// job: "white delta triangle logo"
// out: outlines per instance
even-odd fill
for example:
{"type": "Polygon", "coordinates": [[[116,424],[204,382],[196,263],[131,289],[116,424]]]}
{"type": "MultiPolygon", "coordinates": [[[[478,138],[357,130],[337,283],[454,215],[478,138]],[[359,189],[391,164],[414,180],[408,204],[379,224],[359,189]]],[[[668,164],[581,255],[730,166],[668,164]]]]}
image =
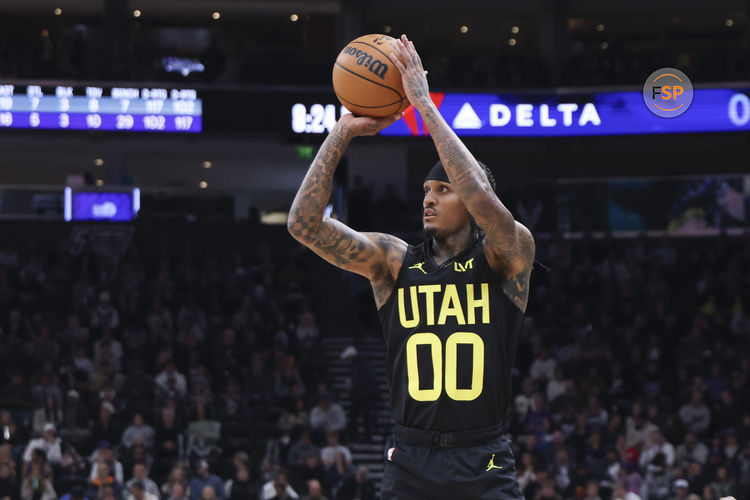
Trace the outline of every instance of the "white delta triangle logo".
{"type": "Polygon", "coordinates": [[[474,110],[468,102],[465,102],[455,117],[452,124],[452,129],[480,129],[482,126],[482,122],[474,110]]]}

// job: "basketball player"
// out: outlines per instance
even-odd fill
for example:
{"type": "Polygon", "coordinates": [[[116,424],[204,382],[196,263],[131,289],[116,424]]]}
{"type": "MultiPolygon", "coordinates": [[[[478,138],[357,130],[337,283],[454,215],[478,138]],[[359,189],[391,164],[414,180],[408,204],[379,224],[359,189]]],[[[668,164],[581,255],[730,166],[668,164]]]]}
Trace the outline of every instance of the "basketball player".
{"type": "Polygon", "coordinates": [[[390,56],[402,75],[405,92],[426,123],[441,159],[425,177],[423,208],[424,243],[414,247],[393,236],[380,233],[360,233],[335,220],[322,217],[329,198],[334,171],[351,139],[360,135],[372,135],[394,122],[400,115],[379,119],[346,115],[340,119],[322,145],[291,206],[288,229],[294,237],[330,263],[369,278],[385,336],[391,406],[397,425],[386,446],[382,499],[523,499],[516,482],[514,458],[501,424],[510,403],[511,372],[520,326],[528,299],[530,274],[536,251],[530,230],[517,222],[496,195],[490,171],[481,165],[453,132],[430,99],[425,72],[413,44],[404,36],[397,42],[404,62],[390,56]]]}

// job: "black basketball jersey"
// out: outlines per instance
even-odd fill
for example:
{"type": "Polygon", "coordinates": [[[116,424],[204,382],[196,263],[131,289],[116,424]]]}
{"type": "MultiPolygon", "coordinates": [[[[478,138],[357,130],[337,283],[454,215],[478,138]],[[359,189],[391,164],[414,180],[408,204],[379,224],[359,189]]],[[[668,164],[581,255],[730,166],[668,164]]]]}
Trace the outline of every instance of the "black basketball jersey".
{"type": "Polygon", "coordinates": [[[491,269],[485,257],[481,241],[476,241],[460,254],[439,266],[435,262],[428,241],[416,246],[409,245],[391,296],[378,311],[384,332],[387,356],[387,373],[392,411],[396,422],[401,425],[431,430],[452,431],[486,427],[501,423],[510,404],[511,370],[524,313],[502,291],[503,278],[491,269]]]}

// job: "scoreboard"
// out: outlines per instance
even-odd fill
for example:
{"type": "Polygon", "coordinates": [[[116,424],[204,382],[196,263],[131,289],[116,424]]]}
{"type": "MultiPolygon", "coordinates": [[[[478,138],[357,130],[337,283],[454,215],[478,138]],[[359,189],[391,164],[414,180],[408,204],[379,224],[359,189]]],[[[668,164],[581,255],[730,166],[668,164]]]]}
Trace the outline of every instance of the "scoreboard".
{"type": "Polygon", "coordinates": [[[33,129],[52,129],[157,132],[198,133],[202,131],[202,102],[195,89],[173,88],[147,88],[104,86],[29,85],[0,84],[0,128],[33,129]]]}

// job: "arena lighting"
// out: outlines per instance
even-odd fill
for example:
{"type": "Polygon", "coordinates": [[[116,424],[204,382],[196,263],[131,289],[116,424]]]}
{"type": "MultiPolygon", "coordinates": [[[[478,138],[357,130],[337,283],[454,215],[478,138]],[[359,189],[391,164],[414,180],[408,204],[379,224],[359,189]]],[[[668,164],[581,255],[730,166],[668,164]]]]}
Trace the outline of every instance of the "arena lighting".
{"type": "Polygon", "coordinates": [[[291,22],[297,22],[299,19],[299,15],[295,13],[294,13],[290,15],[290,18],[291,22]]]}
{"type": "Polygon", "coordinates": [[[221,15],[220,12],[216,11],[215,10],[212,14],[212,18],[215,20],[216,20],[220,19],[221,15]]]}
{"type": "Polygon", "coordinates": [[[104,164],[104,160],[101,158],[97,158],[94,160],[94,164],[97,166],[101,166],[104,164]]]}
{"type": "Polygon", "coordinates": [[[468,26],[464,25],[462,25],[459,29],[460,33],[465,34],[467,33],[469,29],[468,26]]]}
{"type": "Polygon", "coordinates": [[[508,41],[508,44],[511,46],[515,46],[517,42],[518,41],[514,38],[510,38],[508,41]]]}
{"type": "Polygon", "coordinates": [[[55,8],[54,10],[54,14],[57,16],[61,15],[62,13],[62,9],[60,8],[55,8]]]}
{"type": "Polygon", "coordinates": [[[519,33],[520,29],[518,26],[514,26],[511,28],[511,32],[514,34],[515,34],[519,33]]]}
{"type": "Polygon", "coordinates": [[[203,164],[203,168],[208,169],[212,167],[212,162],[210,161],[204,161],[203,164]]]}
{"type": "Polygon", "coordinates": [[[606,42],[602,42],[600,45],[600,46],[602,50],[606,50],[608,47],[608,43],[606,42]]]}
{"type": "Polygon", "coordinates": [[[102,179],[96,179],[95,184],[99,187],[103,186],[104,182],[102,179]]]}
{"type": "Polygon", "coordinates": [[[726,19],[725,24],[728,27],[732,27],[734,23],[733,19],[726,19]]]}
{"type": "Polygon", "coordinates": [[[384,33],[391,33],[392,29],[391,26],[387,25],[383,28],[384,33]]]}
{"type": "Polygon", "coordinates": [[[136,9],[136,10],[133,11],[133,17],[137,18],[141,16],[141,11],[136,9]]]}
{"type": "Polygon", "coordinates": [[[199,186],[202,189],[206,189],[208,185],[206,181],[200,181],[199,186]]]}
{"type": "Polygon", "coordinates": [[[597,24],[596,29],[598,32],[604,31],[605,27],[603,24],[597,24]]]}

